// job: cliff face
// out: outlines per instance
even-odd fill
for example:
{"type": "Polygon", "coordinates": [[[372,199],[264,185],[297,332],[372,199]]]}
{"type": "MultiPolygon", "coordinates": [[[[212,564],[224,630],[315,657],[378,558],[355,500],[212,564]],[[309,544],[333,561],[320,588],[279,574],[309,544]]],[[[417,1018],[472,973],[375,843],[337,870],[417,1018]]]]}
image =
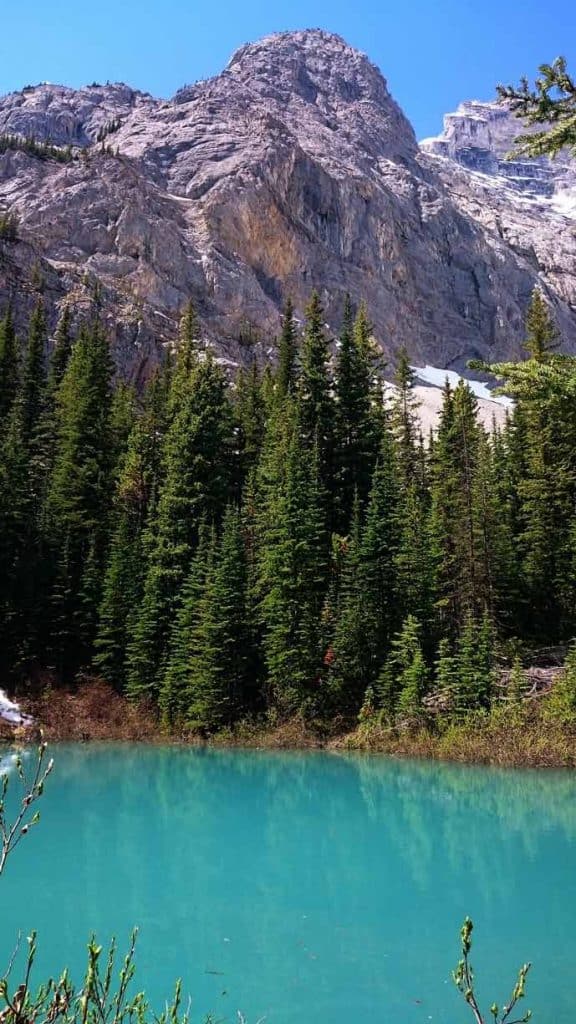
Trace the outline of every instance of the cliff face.
{"type": "Polygon", "coordinates": [[[415,362],[462,368],[471,356],[498,358],[518,353],[525,310],[533,284],[539,280],[553,303],[569,347],[576,347],[576,243],[570,203],[576,173],[572,162],[513,170],[503,159],[518,122],[491,104],[466,104],[447,120],[445,134],[418,147],[412,128],[389,93],[384,78],[368,59],[331,34],[311,31],[275,35],[237,51],[221,76],[181,89],[171,101],[160,101],[122,85],[92,86],[78,91],[45,84],[0,99],[0,132],[72,147],[72,160],[61,162],[10,148],[0,155],[0,205],[19,214],[19,243],[0,242],[0,290],[6,298],[17,281],[30,282],[29,267],[38,263],[51,302],[72,288],[79,303],[88,305],[95,280],[100,283],[118,361],[127,374],[136,375],[155,355],[158,343],[173,335],[179,309],[190,296],[198,306],[204,332],[225,359],[240,360],[248,343],[265,355],[277,330],[282,299],[291,294],[300,317],[312,286],[322,294],[330,327],[337,327],[346,292],[368,303],[378,340],[390,356],[404,343],[415,362]]]}

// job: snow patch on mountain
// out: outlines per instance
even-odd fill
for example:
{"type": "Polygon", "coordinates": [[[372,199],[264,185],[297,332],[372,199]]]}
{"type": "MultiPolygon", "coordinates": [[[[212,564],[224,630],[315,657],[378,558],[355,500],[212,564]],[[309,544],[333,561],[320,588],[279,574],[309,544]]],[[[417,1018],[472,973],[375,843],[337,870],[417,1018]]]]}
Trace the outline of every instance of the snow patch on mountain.
{"type": "Polygon", "coordinates": [[[428,365],[422,367],[412,366],[419,381],[438,388],[443,388],[447,380],[453,389],[462,381],[465,381],[477,398],[506,407],[510,407],[514,404],[508,396],[496,394],[483,382],[463,377],[456,372],[428,365]]]}

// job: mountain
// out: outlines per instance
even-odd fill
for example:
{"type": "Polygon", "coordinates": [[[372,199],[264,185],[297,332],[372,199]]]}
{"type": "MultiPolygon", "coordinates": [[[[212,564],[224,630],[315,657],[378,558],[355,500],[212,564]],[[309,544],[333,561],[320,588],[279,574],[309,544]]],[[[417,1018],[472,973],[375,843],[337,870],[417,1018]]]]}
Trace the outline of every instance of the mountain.
{"type": "Polygon", "coordinates": [[[80,311],[90,305],[97,282],[117,359],[126,375],[137,376],[157,354],[159,344],[174,336],[179,310],[189,297],[196,302],[205,336],[215,344],[222,359],[237,362],[254,350],[265,359],[277,334],[282,300],[291,294],[299,317],[313,286],[322,294],[329,326],[337,329],[346,292],[368,303],[376,337],[391,360],[400,345],[406,345],[414,363],[462,369],[470,357],[502,358],[520,351],[523,318],[533,285],[539,281],[552,303],[568,348],[576,349],[575,162],[508,165],[503,158],[519,123],[495,104],[465,104],[446,119],[444,134],[419,146],[411,126],[395,102],[379,69],[337,36],[318,30],[276,34],[238,50],[220,76],[182,88],[171,100],[159,100],[121,84],[93,85],[77,90],[45,83],[0,98],[0,208],[19,216],[18,241],[0,240],[0,299],[6,300],[20,286],[29,307],[40,279],[53,312],[71,290],[80,311]]]}

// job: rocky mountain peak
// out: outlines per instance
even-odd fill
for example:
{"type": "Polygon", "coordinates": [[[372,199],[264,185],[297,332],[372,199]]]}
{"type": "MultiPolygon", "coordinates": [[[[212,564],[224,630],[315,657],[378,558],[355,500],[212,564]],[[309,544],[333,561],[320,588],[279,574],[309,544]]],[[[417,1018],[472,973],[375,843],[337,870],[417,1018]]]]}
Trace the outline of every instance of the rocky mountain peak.
{"type": "Polygon", "coordinates": [[[318,29],[278,33],[242,47],[232,57],[226,70],[255,86],[260,85],[264,88],[287,90],[291,97],[297,96],[309,103],[317,103],[321,96],[332,105],[366,101],[384,105],[390,101],[385,78],[364,54],[347,44],[340,36],[318,29]]]}
{"type": "Polygon", "coordinates": [[[368,305],[376,338],[392,362],[398,347],[405,344],[415,363],[462,370],[471,355],[494,359],[519,353],[525,312],[533,286],[538,282],[552,303],[568,346],[576,344],[576,239],[560,182],[574,174],[574,162],[557,161],[553,172],[537,163],[514,175],[504,157],[518,124],[494,104],[467,103],[447,118],[443,134],[418,146],[411,126],[389,92],[384,77],[368,58],[331,33],[312,30],[274,35],[240,48],[220,75],[181,89],[172,100],[159,100],[121,84],[91,85],[79,90],[44,84],[0,99],[0,211],[12,211],[18,219],[18,242],[0,240],[0,301],[18,291],[32,301],[31,268],[40,265],[54,314],[66,291],[73,291],[77,307],[87,306],[95,281],[104,293],[117,360],[128,375],[141,373],[161,342],[175,336],[179,312],[190,297],[197,306],[204,334],[223,358],[238,362],[255,352],[268,359],[284,299],[290,294],[300,320],[312,287],[320,292],[330,328],[337,331],[346,294],[368,305]],[[64,149],[55,155],[25,141],[49,142],[64,149]]]}

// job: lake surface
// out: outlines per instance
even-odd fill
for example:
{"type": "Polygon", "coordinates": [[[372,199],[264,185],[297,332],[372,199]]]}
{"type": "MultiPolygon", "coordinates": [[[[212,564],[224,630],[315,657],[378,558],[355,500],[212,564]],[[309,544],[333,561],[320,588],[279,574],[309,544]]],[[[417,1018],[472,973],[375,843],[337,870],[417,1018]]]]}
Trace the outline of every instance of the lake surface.
{"type": "Polygon", "coordinates": [[[201,1021],[210,1010],[217,1020],[235,1021],[239,1009],[250,1024],[264,1017],[271,1024],[417,1024],[428,1021],[451,1024],[472,1019],[449,977],[459,955],[459,927],[467,912],[475,922],[474,960],[479,991],[487,1008],[492,1000],[505,1001],[521,961],[533,960],[526,1005],[532,1007],[536,1024],[574,1024],[576,1003],[576,774],[509,772],[341,755],[196,750],[103,745],[54,747],[55,768],[41,805],[42,822],[14,855],[0,883],[0,968],[7,962],[18,931],[39,930],[38,979],[67,965],[80,977],[86,939],[92,931],[104,943],[115,933],[123,950],[133,925],[139,925],[138,980],[158,1010],[179,976],[192,1000],[192,1021],[201,1021]]]}

